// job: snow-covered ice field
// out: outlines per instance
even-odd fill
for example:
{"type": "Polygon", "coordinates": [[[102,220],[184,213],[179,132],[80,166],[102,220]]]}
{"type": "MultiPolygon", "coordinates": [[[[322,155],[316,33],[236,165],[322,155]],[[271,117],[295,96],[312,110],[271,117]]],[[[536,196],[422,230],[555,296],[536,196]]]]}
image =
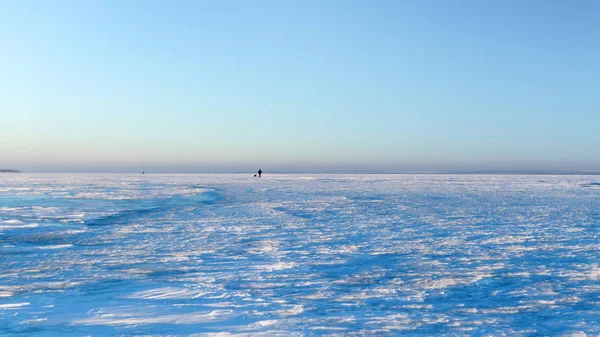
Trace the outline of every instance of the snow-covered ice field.
{"type": "Polygon", "coordinates": [[[0,174],[0,336],[40,336],[166,335],[173,336],[231,336],[391,335],[560,336],[597,336],[600,332],[600,176],[429,175],[267,175],[259,179],[248,175],[0,174]]]}

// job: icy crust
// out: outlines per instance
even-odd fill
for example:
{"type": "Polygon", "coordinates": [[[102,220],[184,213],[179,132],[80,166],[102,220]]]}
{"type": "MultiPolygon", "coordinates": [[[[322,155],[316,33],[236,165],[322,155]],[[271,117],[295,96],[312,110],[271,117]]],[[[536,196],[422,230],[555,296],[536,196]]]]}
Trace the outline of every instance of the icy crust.
{"type": "Polygon", "coordinates": [[[600,190],[596,188],[597,177],[571,176],[379,175],[268,175],[260,179],[239,175],[24,175],[0,177],[0,335],[78,336],[85,335],[273,336],[352,335],[528,335],[597,336],[600,332],[600,190]]]}

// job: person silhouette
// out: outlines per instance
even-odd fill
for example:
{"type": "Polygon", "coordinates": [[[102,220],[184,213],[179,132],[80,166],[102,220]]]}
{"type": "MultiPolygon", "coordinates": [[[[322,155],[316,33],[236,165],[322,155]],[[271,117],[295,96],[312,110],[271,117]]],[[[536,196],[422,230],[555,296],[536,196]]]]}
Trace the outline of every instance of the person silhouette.
{"type": "Polygon", "coordinates": [[[260,168],[258,171],[258,176],[261,177],[262,171],[260,168]]]}

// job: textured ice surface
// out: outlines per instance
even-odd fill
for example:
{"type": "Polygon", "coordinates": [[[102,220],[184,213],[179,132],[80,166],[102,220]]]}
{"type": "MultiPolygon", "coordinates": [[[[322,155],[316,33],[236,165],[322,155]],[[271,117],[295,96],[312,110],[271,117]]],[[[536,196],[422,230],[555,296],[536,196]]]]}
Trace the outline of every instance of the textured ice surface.
{"type": "Polygon", "coordinates": [[[600,178],[591,176],[389,175],[269,175],[259,179],[241,175],[17,175],[0,175],[0,335],[71,336],[94,335],[292,336],[315,335],[532,335],[597,336],[600,332],[600,178]]]}

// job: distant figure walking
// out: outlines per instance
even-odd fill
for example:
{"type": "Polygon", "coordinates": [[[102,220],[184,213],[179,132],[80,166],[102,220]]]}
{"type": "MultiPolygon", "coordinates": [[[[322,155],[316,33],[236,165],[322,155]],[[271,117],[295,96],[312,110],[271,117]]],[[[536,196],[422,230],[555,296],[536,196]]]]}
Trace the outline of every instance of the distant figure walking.
{"type": "Polygon", "coordinates": [[[258,171],[258,176],[261,177],[262,171],[260,168],[258,171]]]}

